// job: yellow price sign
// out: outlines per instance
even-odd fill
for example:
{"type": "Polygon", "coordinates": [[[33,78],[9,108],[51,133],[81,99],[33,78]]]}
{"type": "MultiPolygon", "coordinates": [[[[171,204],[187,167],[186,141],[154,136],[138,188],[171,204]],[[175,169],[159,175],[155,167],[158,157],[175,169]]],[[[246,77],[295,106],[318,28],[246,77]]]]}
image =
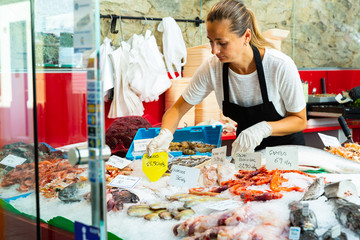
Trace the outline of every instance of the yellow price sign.
{"type": "Polygon", "coordinates": [[[154,182],[160,179],[161,176],[167,171],[168,165],[168,153],[166,152],[156,152],[158,153],[153,153],[151,157],[150,157],[146,154],[144,154],[143,158],[143,162],[142,169],[146,176],[148,177],[150,181],[154,182]]]}

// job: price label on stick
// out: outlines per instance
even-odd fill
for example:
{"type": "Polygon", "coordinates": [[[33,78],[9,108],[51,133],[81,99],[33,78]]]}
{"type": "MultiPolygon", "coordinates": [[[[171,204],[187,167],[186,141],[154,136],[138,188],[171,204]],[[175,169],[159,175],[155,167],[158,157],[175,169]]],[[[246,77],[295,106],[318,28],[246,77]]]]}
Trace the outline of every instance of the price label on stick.
{"type": "Polygon", "coordinates": [[[164,152],[156,152],[158,153],[153,153],[151,157],[144,153],[142,165],[142,169],[145,174],[149,179],[150,181],[154,182],[160,179],[161,176],[167,171],[168,165],[168,153],[164,152]]]}
{"type": "Polygon", "coordinates": [[[261,153],[257,152],[253,152],[255,153],[236,153],[235,158],[235,168],[238,170],[256,170],[260,168],[261,166],[261,157],[262,157],[261,153]]]}
{"type": "Polygon", "coordinates": [[[141,178],[140,177],[136,177],[121,175],[119,175],[113,179],[109,184],[109,186],[113,186],[115,187],[131,189],[135,187],[135,185],[139,182],[141,178]]]}
{"type": "Polygon", "coordinates": [[[105,163],[107,164],[117,168],[122,169],[131,163],[133,162],[131,161],[114,155],[109,158],[109,160],[105,163]]]}
{"type": "Polygon", "coordinates": [[[300,238],[300,234],[301,230],[300,227],[290,227],[289,232],[289,240],[299,240],[300,238]]]}
{"type": "Polygon", "coordinates": [[[230,160],[227,161],[226,158],[226,154],[227,146],[223,146],[223,147],[213,149],[212,151],[211,160],[211,164],[218,164],[222,165],[227,164],[230,160]]]}
{"type": "Polygon", "coordinates": [[[296,147],[267,147],[266,150],[266,168],[270,170],[276,170],[274,169],[285,170],[297,170],[298,168],[298,148],[296,147]]]}
{"type": "Polygon", "coordinates": [[[8,156],[3,159],[0,163],[3,165],[9,166],[14,168],[15,167],[18,165],[20,165],[26,161],[28,159],[24,158],[23,158],[10,154],[8,156]]]}
{"type": "Polygon", "coordinates": [[[183,166],[177,165],[173,165],[171,170],[171,174],[168,182],[170,186],[171,185],[181,187],[189,187],[187,188],[195,187],[197,184],[200,173],[200,170],[196,168],[191,168],[183,166]]]}
{"type": "Polygon", "coordinates": [[[322,141],[324,145],[324,146],[328,147],[329,146],[336,147],[341,146],[341,145],[339,141],[336,137],[331,136],[320,133],[318,133],[318,134],[322,141]]]}

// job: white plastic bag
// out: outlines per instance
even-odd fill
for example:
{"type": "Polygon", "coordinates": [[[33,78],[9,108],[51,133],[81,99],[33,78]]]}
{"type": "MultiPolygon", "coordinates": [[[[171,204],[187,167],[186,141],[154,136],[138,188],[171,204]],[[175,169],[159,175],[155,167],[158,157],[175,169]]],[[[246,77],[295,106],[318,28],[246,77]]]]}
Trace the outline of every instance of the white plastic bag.
{"type": "Polygon", "coordinates": [[[166,91],[171,86],[171,82],[167,75],[165,65],[161,54],[156,43],[155,37],[151,35],[151,31],[147,30],[145,36],[134,35],[128,42],[132,43],[132,48],[130,52],[130,58],[127,78],[131,88],[139,96],[142,101],[149,102],[158,100],[160,94],[166,91]]]}
{"type": "Polygon", "coordinates": [[[103,87],[104,97],[108,94],[109,90],[114,87],[113,71],[113,67],[109,55],[112,51],[113,53],[113,48],[111,46],[111,41],[110,39],[106,37],[103,42],[103,43],[100,47],[100,78],[103,82],[103,87]]]}
{"type": "Polygon", "coordinates": [[[187,52],[185,44],[180,27],[177,24],[175,20],[171,17],[165,17],[162,21],[158,26],[158,31],[163,32],[163,52],[165,59],[166,64],[168,71],[173,79],[177,79],[174,72],[173,65],[175,66],[175,70],[179,73],[179,78],[181,74],[181,67],[185,65],[186,63],[187,52]]]}
{"type": "Polygon", "coordinates": [[[114,73],[114,98],[111,104],[108,116],[109,118],[113,118],[125,116],[130,115],[135,115],[142,116],[144,109],[141,101],[137,95],[130,89],[128,80],[128,72],[130,57],[130,46],[126,42],[122,42],[120,47],[111,53],[109,55],[113,65],[114,73]]]}

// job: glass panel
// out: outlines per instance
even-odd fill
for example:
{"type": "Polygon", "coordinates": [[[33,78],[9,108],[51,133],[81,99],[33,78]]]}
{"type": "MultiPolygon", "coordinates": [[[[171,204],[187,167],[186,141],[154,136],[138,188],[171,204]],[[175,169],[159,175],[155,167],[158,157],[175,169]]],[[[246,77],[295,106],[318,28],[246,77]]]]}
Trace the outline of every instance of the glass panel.
{"type": "MultiPolygon", "coordinates": [[[[77,1],[71,0],[37,0],[35,4],[35,34],[36,74],[38,110],[38,139],[52,147],[52,158],[47,158],[39,163],[40,180],[40,217],[50,225],[68,230],[64,218],[72,223],[77,221],[91,226],[91,207],[90,198],[85,199],[84,195],[90,192],[90,184],[88,180],[88,165],[72,166],[68,160],[67,153],[72,147],[87,148],[87,64],[83,64],[83,54],[76,52],[77,38],[74,33],[76,27],[74,23],[78,18],[75,13],[79,2],[90,5],[90,15],[92,10],[92,0],[77,1]]],[[[94,24],[85,17],[82,24],[90,24],[90,34],[93,34],[94,24]]],[[[65,231],[63,239],[74,238],[74,233],[65,231]]],[[[93,39],[90,35],[90,47],[88,51],[88,55],[93,52],[93,39]]]]}
{"type": "Polygon", "coordinates": [[[35,159],[34,138],[33,105],[32,56],[31,58],[31,18],[30,1],[2,1],[0,5],[0,118],[0,200],[1,204],[0,213],[0,239],[36,239],[37,235],[36,226],[36,194],[34,193],[35,179],[34,163],[35,159]],[[20,204],[32,217],[25,216],[22,212],[17,210],[20,204]]]}
{"type": "MultiPolygon", "coordinates": [[[[37,239],[36,227],[40,228],[32,219],[36,219],[36,198],[34,193],[36,166],[39,172],[39,200],[41,224],[41,236],[47,239],[73,239],[74,235],[66,221],[77,221],[89,225],[93,224],[91,210],[91,198],[85,198],[84,194],[90,192],[90,184],[88,180],[88,165],[72,166],[67,158],[67,151],[75,146],[81,148],[87,148],[87,83],[88,73],[92,73],[94,81],[98,81],[97,65],[94,30],[96,25],[93,20],[94,12],[99,9],[94,7],[99,1],[85,0],[66,0],[62,1],[50,0],[34,0],[34,43],[31,39],[30,2],[23,1],[0,5],[0,70],[0,149],[0,161],[9,156],[8,160],[13,162],[21,157],[26,161],[14,169],[3,162],[0,166],[1,187],[0,191],[1,205],[1,239],[14,239],[14,236],[25,239],[37,239]],[[33,112],[33,84],[36,88],[36,116],[33,112]],[[36,65],[35,76],[32,76],[32,65],[36,65]],[[31,48],[33,43],[35,47],[33,56],[31,48]],[[78,195],[74,194],[76,190],[82,190],[78,195]],[[38,155],[38,164],[33,163],[38,155]],[[37,126],[34,131],[34,120],[37,126]],[[38,149],[33,148],[38,145],[38,149]]],[[[99,104],[96,112],[97,116],[102,116],[103,106],[99,104]]],[[[103,177],[105,172],[99,163],[103,177]]],[[[101,132],[102,124],[96,127],[101,132]]],[[[100,38],[100,30],[96,37],[100,38]]],[[[103,145],[97,144],[98,149],[103,145]]]]}

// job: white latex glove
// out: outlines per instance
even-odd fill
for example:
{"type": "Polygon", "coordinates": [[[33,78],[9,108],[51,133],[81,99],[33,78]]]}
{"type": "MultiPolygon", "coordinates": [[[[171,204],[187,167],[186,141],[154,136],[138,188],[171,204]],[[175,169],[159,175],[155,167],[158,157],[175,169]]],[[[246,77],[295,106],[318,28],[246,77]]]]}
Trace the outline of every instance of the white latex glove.
{"type": "Polygon", "coordinates": [[[272,132],[272,127],[266,121],[262,121],[242,131],[232,145],[232,151],[231,155],[234,159],[235,158],[235,154],[239,152],[254,152],[254,149],[261,143],[263,139],[270,136],[272,132]]]}
{"type": "Polygon", "coordinates": [[[161,152],[165,151],[168,152],[169,147],[170,143],[173,139],[173,135],[170,131],[170,130],[163,128],[165,129],[161,129],[158,136],[157,136],[148,144],[146,152],[148,155],[149,156],[156,152],[161,152]]]}

